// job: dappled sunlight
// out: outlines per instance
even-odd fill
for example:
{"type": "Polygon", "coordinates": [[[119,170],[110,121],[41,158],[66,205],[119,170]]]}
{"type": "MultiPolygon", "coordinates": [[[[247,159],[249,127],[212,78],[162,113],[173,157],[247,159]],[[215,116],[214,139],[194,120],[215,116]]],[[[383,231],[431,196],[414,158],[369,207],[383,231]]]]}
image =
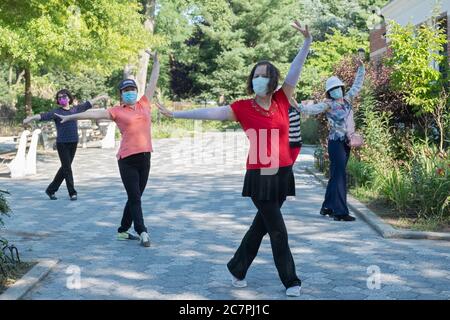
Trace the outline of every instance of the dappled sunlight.
{"type": "MultiPolygon", "coordinates": [[[[264,236],[259,252],[247,274],[249,287],[242,291],[232,287],[226,266],[252,222],[256,211],[250,199],[241,197],[243,174],[204,173],[179,169],[168,175],[164,175],[165,164],[159,161],[158,166],[153,164],[148,186],[142,199],[143,211],[152,244],[148,249],[142,248],[137,241],[115,241],[115,236],[126,200],[126,194],[122,187],[114,159],[103,160],[114,153],[91,149],[79,153],[77,165],[80,172],[94,164],[91,180],[78,174],[79,201],[70,202],[62,189],[57,195],[60,199],[49,202],[42,191],[46,186],[48,179],[14,181],[2,180],[12,193],[14,213],[7,223],[15,230],[27,230],[32,236],[33,241],[20,234],[13,234],[10,238],[22,248],[34,248],[26,254],[31,257],[46,256],[61,257],[65,265],[75,265],[81,268],[81,289],[69,291],[66,287],[66,268],[58,268],[48,280],[31,292],[30,296],[41,294],[56,298],[58,292],[64,292],[61,298],[134,299],[207,299],[216,298],[239,299],[285,299],[284,291],[274,264],[269,235],[264,236]],[[87,157],[103,166],[83,161],[87,157]],[[37,237],[40,232],[46,237],[37,237]]],[[[423,288],[427,281],[449,281],[450,245],[442,242],[426,241],[418,243],[405,240],[396,241],[382,238],[361,220],[347,224],[320,216],[318,212],[323,199],[324,189],[319,183],[311,183],[308,175],[297,176],[297,198],[288,198],[282,209],[289,235],[289,242],[298,273],[304,284],[303,299],[319,298],[328,299],[344,297],[350,293],[376,297],[383,295],[394,296],[404,288],[417,286],[423,288]],[[372,265],[380,266],[382,286],[380,290],[367,290],[367,268],[372,265]],[[426,260],[419,262],[418,255],[426,260]],[[432,263],[426,263],[427,258],[432,259],[432,263]]]]}

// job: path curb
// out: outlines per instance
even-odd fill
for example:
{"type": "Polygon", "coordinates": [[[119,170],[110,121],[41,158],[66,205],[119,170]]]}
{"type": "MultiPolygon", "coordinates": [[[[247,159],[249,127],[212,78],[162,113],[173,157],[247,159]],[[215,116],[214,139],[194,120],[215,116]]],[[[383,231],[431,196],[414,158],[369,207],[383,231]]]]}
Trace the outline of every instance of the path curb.
{"type": "Polygon", "coordinates": [[[59,260],[49,259],[39,259],[37,264],[30,270],[20,279],[7,289],[4,293],[0,295],[0,300],[19,300],[23,298],[27,293],[47,276],[54,267],[58,264],[59,260]]]}
{"type": "MultiPolygon", "coordinates": [[[[418,240],[422,239],[450,241],[450,233],[403,230],[396,229],[390,225],[386,223],[372,211],[369,209],[362,203],[350,195],[347,195],[347,202],[350,209],[383,237],[393,239],[414,239],[418,240]]],[[[327,185],[327,180],[323,174],[314,169],[308,168],[304,168],[306,172],[312,175],[325,186],[327,185]]]]}

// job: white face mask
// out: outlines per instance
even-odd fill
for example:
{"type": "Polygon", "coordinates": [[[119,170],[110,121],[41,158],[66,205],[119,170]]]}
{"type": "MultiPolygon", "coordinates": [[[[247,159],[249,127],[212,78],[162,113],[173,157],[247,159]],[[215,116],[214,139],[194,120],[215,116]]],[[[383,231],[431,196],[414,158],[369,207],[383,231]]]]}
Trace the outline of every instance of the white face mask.
{"type": "Polygon", "coordinates": [[[259,77],[257,78],[253,78],[252,80],[253,90],[257,96],[263,96],[267,95],[268,89],[268,85],[270,81],[270,79],[266,77],[259,77]]]}

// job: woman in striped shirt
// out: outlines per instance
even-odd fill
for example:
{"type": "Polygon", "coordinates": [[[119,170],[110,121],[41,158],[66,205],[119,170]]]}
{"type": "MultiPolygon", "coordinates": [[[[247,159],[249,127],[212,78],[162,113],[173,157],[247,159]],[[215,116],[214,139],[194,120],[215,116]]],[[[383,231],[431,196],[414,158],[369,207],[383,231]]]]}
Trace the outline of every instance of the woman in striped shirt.
{"type": "Polygon", "coordinates": [[[294,99],[290,99],[290,106],[288,111],[289,117],[289,143],[291,155],[292,163],[295,163],[301,150],[302,145],[301,124],[301,111],[297,103],[294,99]]]}

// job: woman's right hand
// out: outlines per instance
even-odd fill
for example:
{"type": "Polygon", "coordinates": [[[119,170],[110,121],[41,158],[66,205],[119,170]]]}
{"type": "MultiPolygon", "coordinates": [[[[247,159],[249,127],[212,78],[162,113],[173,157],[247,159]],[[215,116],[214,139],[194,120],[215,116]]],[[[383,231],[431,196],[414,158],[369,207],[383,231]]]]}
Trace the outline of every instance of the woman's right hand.
{"type": "Polygon", "coordinates": [[[66,115],[66,116],[58,114],[55,113],[55,115],[61,119],[61,122],[59,123],[64,123],[68,121],[70,121],[70,115],[66,115]]]}
{"type": "Polygon", "coordinates": [[[26,117],[23,121],[24,126],[25,125],[32,121],[32,116],[30,116],[26,117]]]}
{"type": "Polygon", "coordinates": [[[169,110],[164,106],[161,104],[157,102],[155,102],[155,103],[157,107],[164,116],[171,118],[173,118],[173,112],[169,110]]]}

